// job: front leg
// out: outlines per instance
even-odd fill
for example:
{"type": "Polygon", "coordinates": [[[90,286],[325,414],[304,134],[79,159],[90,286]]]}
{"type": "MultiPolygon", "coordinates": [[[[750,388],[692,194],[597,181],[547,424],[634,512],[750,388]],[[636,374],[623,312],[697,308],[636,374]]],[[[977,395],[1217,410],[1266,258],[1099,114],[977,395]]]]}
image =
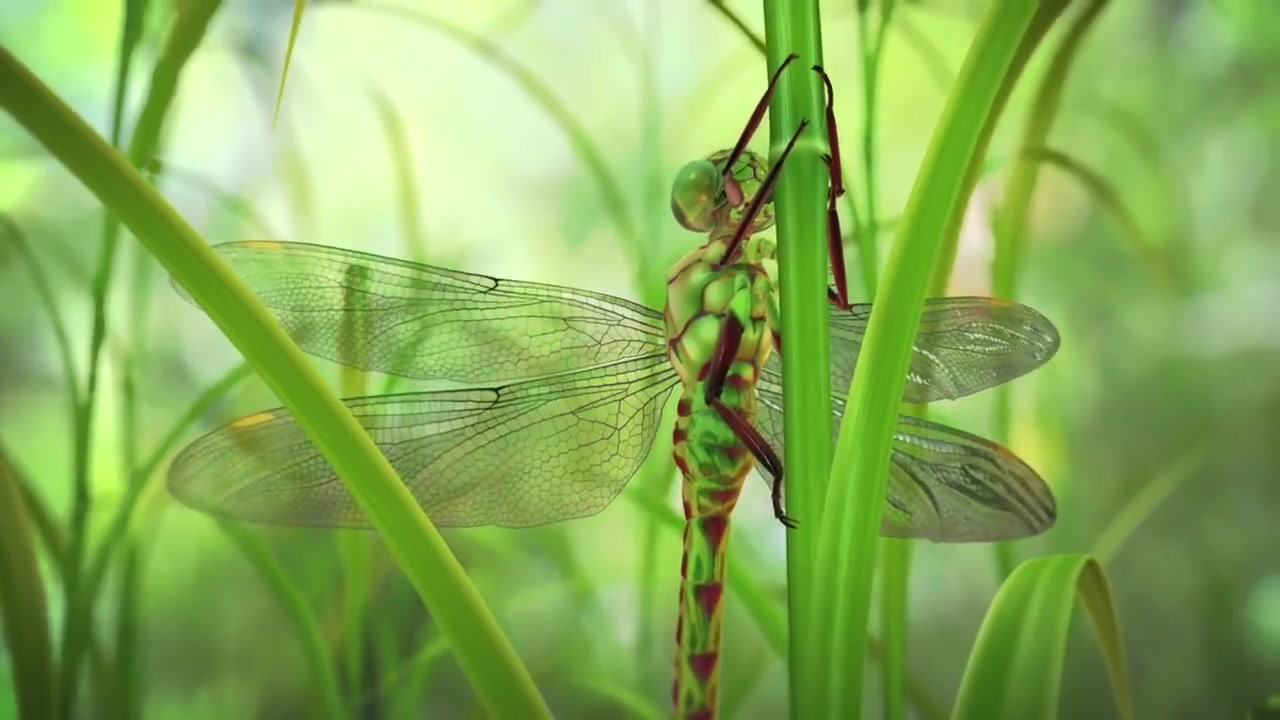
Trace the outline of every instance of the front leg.
{"type": "MultiPolygon", "coordinates": [[[[759,431],[720,398],[730,369],[738,353],[743,335],[743,326],[735,315],[729,313],[722,331],[706,375],[706,402],[715,409],[737,438],[760,464],[773,478],[771,494],[775,516],[787,528],[796,528],[795,520],[786,515],[782,499],[784,471],[781,459],[759,431]]],[[[776,310],[768,309],[767,313],[773,314],[776,310]]],[[[770,308],[775,304],[770,297],[770,308]]]]}

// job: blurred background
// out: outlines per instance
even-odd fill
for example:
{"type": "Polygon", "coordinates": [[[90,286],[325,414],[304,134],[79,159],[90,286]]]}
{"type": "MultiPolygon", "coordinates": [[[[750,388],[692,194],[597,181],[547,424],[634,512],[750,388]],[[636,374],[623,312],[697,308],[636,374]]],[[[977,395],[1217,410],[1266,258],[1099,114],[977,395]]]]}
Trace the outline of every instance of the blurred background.
{"type": "MultiPolygon", "coordinates": [[[[1280,243],[1280,10],[1273,0],[1130,0],[1108,8],[1083,44],[1048,145],[1060,160],[1041,171],[1018,296],[1059,325],[1063,349],[1045,368],[1014,383],[1011,446],[1048,480],[1060,500],[1057,527],[1014,548],[1020,558],[1051,552],[1097,552],[1113,580],[1140,718],[1238,717],[1280,687],[1280,243]]],[[[158,154],[161,191],[208,240],[292,239],[410,258],[457,269],[607,292],[660,307],[665,269],[700,241],[670,218],[669,178],[684,162],[732,144],[767,80],[762,54],[717,6],[695,0],[476,0],[467,3],[311,2],[300,31],[278,117],[272,122],[294,6],[284,0],[226,3],[184,71],[158,154]]],[[[299,612],[313,616],[347,704],[362,717],[469,717],[479,710],[416,596],[372,534],[225,526],[174,503],[162,486],[168,456],[142,487],[140,506],[92,616],[104,646],[118,633],[137,645],[133,683],[145,718],[318,717],[313,657],[296,629],[299,612]]],[[[646,491],[679,508],[669,464],[660,464],[598,517],[530,530],[456,529],[445,535],[501,620],[559,717],[610,718],[667,712],[679,574],[680,530],[632,495],[646,491]]],[[[0,245],[0,442],[56,520],[70,514],[74,439],[60,354],[28,258],[10,239],[20,232],[55,298],[81,378],[89,349],[93,308],[89,291],[104,233],[98,203],[9,119],[0,119],[0,210],[10,221],[0,245]]],[[[202,393],[241,362],[210,321],[182,301],[126,234],[114,271],[90,463],[94,537],[101,537],[129,495],[128,469],[156,449],[202,393]]],[[[903,2],[885,41],[877,137],[882,259],[941,108],[985,4],[980,2],[903,2]]],[[[998,580],[990,547],[918,544],[911,580],[909,670],[915,716],[944,717],[998,580]]],[[[0,4],[0,40],[100,131],[109,132],[124,2],[22,0],[0,4]]],[[[727,606],[724,716],[771,719],[786,715],[787,670],[738,596],[727,606]]],[[[1047,54],[1042,52],[1009,106],[963,233],[951,294],[990,293],[990,221],[1047,54]]],[[[823,2],[824,42],[846,154],[856,163],[863,113],[855,1],[823,2]]],[[[785,602],[785,540],[760,482],[739,503],[732,553],[768,602],[785,602]]],[[[1075,623],[1061,701],[1064,718],[1114,716],[1102,660],[1082,618],[1075,623]]],[[[172,2],[152,2],[135,58],[122,132],[128,138],[175,12],[172,2]]],[[[230,419],[278,404],[258,380],[250,378],[199,409],[179,445],[230,419]]],[[[982,396],[932,407],[934,417],[980,435],[991,432],[992,400],[982,396]]],[[[13,717],[13,685],[0,654],[0,717],[13,717]]],[[[762,33],[759,3],[728,3],[751,32],[762,33]]],[[[56,575],[46,567],[55,626],[62,615],[56,575]]],[[[669,456],[669,433],[661,432],[654,456],[669,456]]]]}

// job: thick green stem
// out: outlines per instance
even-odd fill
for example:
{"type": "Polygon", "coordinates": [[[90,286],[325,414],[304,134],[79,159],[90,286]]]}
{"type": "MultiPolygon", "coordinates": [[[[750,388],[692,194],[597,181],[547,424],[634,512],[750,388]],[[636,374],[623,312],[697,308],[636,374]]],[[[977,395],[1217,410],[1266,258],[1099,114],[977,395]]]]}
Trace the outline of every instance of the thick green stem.
{"type": "Polygon", "coordinates": [[[811,66],[823,64],[818,0],[764,0],[768,72],[772,72],[794,51],[800,59],[782,76],[770,108],[771,157],[775,156],[803,120],[811,123],[803,142],[797,145],[781,175],[775,197],[778,244],[785,389],[785,491],[788,514],[797,519],[800,528],[787,533],[790,646],[789,664],[793,717],[818,717],[811,704],[812,696],[802,690],[806,679],[812,676],[823,659],[803,651],[815,627],[805,611],[812,584],[814,545],[822,519],[822,503],[831,455],[829,353],[827,290],[826,203],[829,173],[821,158],[826,146],[824,88],[811,66]]]}

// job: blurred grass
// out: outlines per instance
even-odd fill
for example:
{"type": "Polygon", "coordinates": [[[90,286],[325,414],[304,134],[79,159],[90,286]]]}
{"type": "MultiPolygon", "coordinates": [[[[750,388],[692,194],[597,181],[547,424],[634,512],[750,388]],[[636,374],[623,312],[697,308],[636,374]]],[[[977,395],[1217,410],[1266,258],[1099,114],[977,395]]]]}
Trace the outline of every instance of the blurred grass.
{"type": "MultiPolygon", "coordinates": [[[[1240,715],[1245,707],[1273,689],[1274,641],[1266,623],[1265,587],[1273,570],[1263,558],[1268,536],[1258,519],[1268,506],[1264,488],[1257,483],[1274,461],[1250,441],[1268,432],[1271,402],[1264,323],[1255,323],[1253,335],[1238,335],[1239,347],[1223,344],[1236,322],[1208,312],[1209,306],[1246,310],[1238,304],[1226,304],[1268,267],[1264,248],[1270,214],[1247,201],[1272,184],[1266,151],[1271,145],[1252,126],[1272,116],[1273,85],[1261,74],[1247,72],[1245,55],[1268,56],[1206,18],[1222,19],[1229,8],[1176,11],[1150,3],[1115,4],[1083,50],[1081,68],[1073,69],[1072,90],[1063,103],[1064,116],[1039,152],[1058,153],[1109,185],[1123,210],[1157,250],[1202,280],[1200,285],[1165,295],[1147,292],[1160,267],[1130,251],[1112,221],[1125,222],[1085,183],[1084,204],[1075,192],[1079,178],[1055,171],[1043,176],[1027,232],[1030,244],[1018,267],[1024,298],[1064,327],[1064,353],[1040,376],[1019,384],[1019,417],[1015,440],[1020,451],[1053,482],[1063,502],[1059,528],[1044,538],[1025,544],[1028,553],[1055,548],[1089,548],[1113,570],[1118,602],[1125,615],[1138,669],[1160,666],[1155,676],[1144,670],[1140,701],[1143,716],[1177,717],[1180,711],[1208,717],[1221,707],[1240,715]],[[1159,78],[1163,88],[1158,102],[1142,90],[1143,76],[1160,57],[1167,61],[1159,78]],[[1133,280],[1090,288],[1102,266],[1133,280]],[[1188,96],[1211,84],[1210,101],[1190,110],[1188,96]],[[1205,453],[1197,463],[1179,454],[1191,447],[1205,453]],[[1236,619],[1231,610],[1248,601],[1249,617],[1236,619]],[[1108,72],[1123,60],[1125,73],[1108,72]]],[[[128,643],[127,607],[140,608],[128,599],[131,574],[142,572],[142,604],[148,613],[142,629],[143,652],[157,656],[141,665],[149,717],[193,717],[217,704],[210,697],[260,698],[268,710],[305,695],[312,679],[308,670],[263,672],[263,668],[288,663],[293,638],[287,625],[266,639],[285,649],[251,665],[195,628],[183,640],[189,652],[205,658],[178,661],[165,637],[166,620],[199,603],[210,587],[233,592],[246,586],[219,585],[228,579],[209,550],[207,538],[188,531],[200,524],[184,520],[175,523],[159,535],[135,520],[116,552],[100,601],[101,621],[97,629],[108,651],[115,649],[115,662],[101,662],[109,652],[86,666],[93,699],[110,698],[108,707],[129,708],[131,701],[99,689],[129,683],[124,658],[133,652],[113,645],[128,643]],[[199,548],[200,570],[170,577],[173,570],[158,563],[175,552],[180,559],[189,546],[199,548]],[[140,554],[156,567],[132,564],[136,546],[164,549],[140,554]],[[110,628],[114,621],[118,632],[114,643],[110,628]]],[[[562,538],[577,545],[579,561],[597,577],[594,595],[611,610],[603,623],[577,608],[584,592],[576,581],[564,581],[573,607],[537,624],[564,631],[565,648],[578,649],[583,632],[607,636],[589,662],[605,686],[626,679],[615,671],[617,659],[606,654],[657,634],[656,647],[665,649],[672,607],[664,587],[671,583],[672,534],[656,519],[652,574],[640,573],[644,587],[634,588],[635,580],[600,569],[633,562],[643,543],[638,533],[631,540],[633,514],[646,524],[651,516],[641,510],[564,527],[562,538]],[[601,527],[617,528],[618,554],[602,559],[603,551],[590,543],[591,533],[601,527]],[[654,597],[647,614],[635,610],[636,594],[654,597]],[[632,628],[637,615],[650,620],[650,629],[637,632],[632,628]]],[[[949,66],[957,65],[957,38],[968,38],[970,18],[947,9],[897,2],[883,81],[885,107],[881,141],[884,211],[898,206],[902,173],[894,168],[916,166],[915,148],[922,133],[905,102],[919,103],[923,115],[933,115],[934,84],[949,85],[949,66]],[[925,73],[912,67],[920,39],[933,47],[932,60],[922,61],[925,73]]],[[[274,186],[264,187],[255,172],[241,167],[228,176],[215,167],[209,171],[221,179],[207,187],[227,187],[263,203],[266,224],[283,224],[291,237],[319,242],[322,235],[337,243],[376,242],[386,233],[373,222],[368,234],[350,235],[332,225],[334,199],[324,195],[331,168],[318,144],[298,143],[290,134],[290,110],[312,138],[332,137],[334,124],[348,119],[311,114],[317,109],[304,105],[306,83],[293,85],[267,158],[277,177],[306,176],[306,203],[275,203],[274,186]]],[[[375,696],[386,678],[423,637],[439,663],[409,666],[401,681],[390,686],[388,702],[369,701],[370,712],[394,705],[393,717],[412,717],[427,703],[449,702],[451,688],[460,682],[447,659],[446,645],[416,605],[397,602],[396,585],[375,567],[387,564],[384,550],[374,546],[365,629],[373,638],[365,648],[365,697],[375,696]]],[[[974,601],[988,590],[971,577],[975,556],[965,549],[925,546],[915,549],[920,566],[914,579],[911,671],[937,697],[951,697],[972,629],[974,601]]],[[[42,424],[41,415],[63,398],[47,392],[39,345],[27,342],[30,326],[8,322],[0,357],[18,359],[6,381],[19,380],[18,393],[0,392],[19,429],[12,434],[14,449],[41,486],[21,489],[34,500],[29,513],[43,553],[59,557],[59,529],[52,519],[63,512],[56,489],[44,498],[60,470],[57,438],[32,443],[21,427],[42,424]]],[[[665,4],[666,24],[650,43],[671,51],[655,53],[666,65],[664,81],[666,145],[678,145],[678,133],[718,121],[695,123],[693,109],[733,116],[732,108],[758,90],[759,72],[752,66],[742,72],[744,58],[723,52],[724,40],[700,35],[698,64],[685,87],[672,66],[690,61],[680,50],[687,38],[678,27],[689,19],[665,4]]],[[[561,40],[548,20],[563,4],[547,3],[533,15],[533,21],[502,40],[501,50],[539,73],[584,124],[599,129],[598,113],[632,114],[631,100],[623,107],[616,97],[628,91],[629,76],[598,92],[591,77],[548,75],[567,61],[538,66],[537,56],[561,40]]],[[[157,418],[167,425],[167,412],[147,412],[191,391],[184,369],[214,362],[184,335],[178,342],[159,336],[136,350],[148,374],[139,399],[141,439],[154,430],[157,418]]],[[[352,608],[341,590],[344,572],[336,554],[312,551],[290,566],[291,580],[307,591],[316,612],[326,619],[331,654],[342,663],[344,684],[352,670],[345,623],[333,620],[352,608]]],[[[735,638],[725,685],[748,693],[742,697],[725,696],[724,715],[739,707],[744,717],[778,708],[780,667],[769,667],[757,678],[759,657],[773,658],[772,641],[755,635],[749,622],[735,638]]],[[[68,301],[68,282],[77,289],[74,264],[86,275],[95,249],[53,238],[48,228],[31,228],[31,244],[46,266],[45,274],[67,323],[82,323],[76,303],[68,301]]],[[[83,57],[100,57],[82,48],[45,56],[32,52],[33,63],[88,115],[111,104],[107,76],[93,81],[95,98],[85,98],[83,57]],[[80,64],[68,68],[47,58],[65,56],[80,64]]],[[[483,555],[464,557],[470,567],[491,563],[497,568],[538,562],[536,573],[561,573],[557,546],[502,535],[483,555]]],[[[1106,717],[1098,672],[1081,677],[1077,669],[1097,661],[1073,650],[1068,656],[1060,713],[1065,717],[1106,717]]],[[[432,233],[433,262],[453,267],[447,245],[460,228],[447,211],[431,206],[431,179],[423,173],[419,190],[425,194],[424,228],[432,233]]],[[[44,185],[17,199],[24,227],[31,218],[27,207],[38,204],[44,216],[55,219],[54,231],[77,237],[66,209],[74,199],[44,185]]],[[[628,209],[635,211],[633,156],[650,154],[628,143],[598,146],[597,150],[612,166],[626,167],[628,209]]],[[[842,122],[859,109],[856,93],[844,89],[858,74],[851,59],[835,75],[842,122]]],[[[1008,145],[994,148],[987,170],[1006,175],[1019,158],[1017,128],[1012,128],[1008,145]]],[[[743,553],[731,574],[754,573],[749,579],[759,581],[775,571],[775,558],[743,553]]],[[[104,362],[109,367],[113,350],[127,348],[139,325],[123,313],[124,322],[112,323],[104,362]]],[[[221,139],[228,135],[225,126],[188,125],[199,105],[183,113],[181,132],[174,128],[174,141],[192,136],[221,139]]],[[[838,38],[851,38],[854,2],[823,17],[838,38]],[[831,24],[832,15],[850,22],[831,24]]],[[[945,408],[946,417],[974,423],[987,406],[982,398],[945,408]]],[[[417,147],[419,129],[430,143],[433,116],[412,115],[406,105],[402,119],[417,147]]],[[[507,592],[532,574],[527,571],[494,586],[495,609],[502,613],[514,602],[507,592]]],[[[360,93],[342,95],[347,78],[318,73],[327,95],[360,102],[360,93]]],[[[100,539],[118,500],[108,494],[94,496],[94,511],[104,507],[110,512],[100,525],[95,511],[93,539],[100,539]]],[[[166,183],[193,222],[207,222],[185,188],[166,183]]],[[[227,616],[237,623],[260,616],[252,591],[227,616]]],[[[249,41],[241,28],[228,24],[214,54],[249,41]]],[[[18,260],[10,269],[0,257],[0,274],[11,269],[18,274],[12,299],[28,287],[26,266],[19,255],[10,256],[18,260]]],[[[608,227],[576,248],[594,260],[597,246],[616,240],[608,227]]],[[[594,186],[587,186],[592,194],[562,208],[577,215],[596,215],[594,186]]],[[[760,585],[767,612],[779,618],[783,608],[769,582],[760,585]]],[[[655,687],[649,674],[636,694],[660,706],[665,687],[655,687]]],[[[203,167],[183,153],[165,171],[168,180],[182,180],[180,167],[203,167]]],[[[115,445],[114,414],[110,426],[100,421],[94,445],[115,445]]],[[[473,532],[461,532],[449,539],[461,557],[473,547],[473,532]]],[[[644,217],[637,215],[641,248],[667,242],[650,234],[644,217]]],[[[258,149],[247,132],[227,144],[229,153],[258,149]]],[[[639,662],[648,657],[649,673],[667,672],[667,658],[641,652],[639,662]]],[[[343,208],[378,204],[379,198],[354,195],[340,199],[343,208]]],[[[541,259],[531,275],[563,260],[539,244],[541,259]]],[[[558,152],[555,168],[537,181],[559,183],[566,172],[558,152]]],[[[95,485],[108,485],[114,477],[112,466],[94,470],[95,485]]],[[[382,181],[369,190],[387,198],[397,195],[394,183],[382,181]]],[[[224,89],[193,88],[192,97],[229,97],[224,89]]],[[[273,86],[263,96],[262,119],[272,117],[273,86]]],[[[557,593],[554,582],[529,588],[544,599],[557,593]]],[[[160,495],[147,495],[136,512],[138,519],[151,517],[146,510],[160,495]]],[[[961,270],[956,284],[980,285],[971,269],[961,270]]],[[[117,411],[108,381],[102,405],[104,413],[117,411]]],[[[289,535],[268,534],[273,547],[290,547],[289,535]]],[[[205,225],[211,237],[227,230],[225,220],[205,225]]],[[[278,52],[268,51],[273,78],[279,79],[278,52]]],[[[973,262],[974,247],[960,247],[960,263],[973,262]]],[[[56,362],[66,359],[50,353],[47,372],[57,379],[56,362]]],[[[750,23],[758,22],[752,7],[735,2],[750,23]]],[[[163,37],[164,25],[155,19],[148,24],[156,38],[163,37]]],[[[527,165],[512,164],[513,176],[524,181],[527,165]]],[[[555,693],[559,668],[548,674],[548,691],[555,693]]],[[[559,189],[544,185],[530,190],[558,197],[559,189]]],[[[153,18],[162,19],[172,6],[155,6],[153,18]]],[[[635,274],[651,283],[661,268],[635,274]]],[[[717,29],[714,11],[708,6],[706,27],[717,29]]],[[[262,124],[237,117],[237,130],[262,124]]],[[[516,627],[530,625],[532,610],[526,609],[516,627]]],[[[334,41],[317,28],[308,40],[334,41]]],[[[247,232],[283,238],[271,230],[245,228],[247,232]]],[[[51,610],[58,613],[57,588],[50,590],[51,610]]],[[[278,187],[292,194],[298,183],[285,180],[278,187]]],[[[141,52],[135,63],[152,61],[154,53],[141,52]]],[[[1253,315],[1236,316],[1240,322],[1256,319],[1257,304],[1252,305],[1253,315]]],[[[221,407],[200,422],[227,416],[221,407]]],[[[70,340],[80,353],[85,339],[78,335],[70,340]]],[[[57,338],[41,328],[37,339],[52,338],[56,350],[57,338]]],[[[850,41],[843,56],[855,56],[858,47],[850,41]]],[[[0,679],[0,697],[6,697],[7,675],[0,679]]],[[[775,537],[763,533],[759,544],[767,546],[775,537]]],[[[596,48],[613,40],[595,39],[589,47],[596,48]]],[[[731,37],[727,47],[748,50],[731,37]]],[[[504,97],[519,96],[519,90],[504,90],[504,97]]],[[[470,31],[494,38],[484,27],[470,31]]],[[[611,22],[624,26],[628,20],[615,16],[611,22]]],[[[448,85],[449,78],[422,83],[448,85]]],[[[220,218],[235,212],[220,206],[220,218]]],[[[858,132],[856,117],[846,128],[858,132]]],[[[780,625],[782,643],[786,641],[786,625],[780,625]]],[[[240,16],[259,18],[256,9],[240,16]]],[[[524,603],[525,590],[512,594],[524,603]]],[[[892,639],[883,632],[885,651],[892,639]]],[[[284,23],[275,23],[282,40],[284,23]]],[[[524,239],[542,244],[533,233],[524,239]]],[[[319,68],[308,63],[294,70],[319,68]]],[[[350,706],[363,707],[353,695],[350,706]]],[[[157,316],[163,296],[157,292],[157,316]]],[[[564,695],[566,709],[575,701],[564,695]]],[[[865,189],[855,179],[858,196],[865,189]]],[[[124,290],[132,293],[136,277],[124,290]]]]}
{"type": "Polygon", "coordinates": [[[497,716],[544,716],[550,713],[495,621],[435,530],[365,432],[329,392],[297,348],[226,265],[180,217],[117,154],[5,50],[0,55],[0,104],[116,213],[222,329],[298,419],[386,539],[402,567],[437,618],[480,697],[497,716]]]}
{"type": "Polygon", "coordinates": [[[44,589],[35,550],[34,531],[28,517],[18,474],[8,457],[0,451],[0,622],[3,626],[4,644],[13,673],[19,717],[25,720],[37,720],[53,716],[56,706],[56,681],[44,589]]]}
{"type": "MultiPolygon", "coordinates": [[[[1026,226],[1031,201],[1037,184],[1040,162],[1030,151],[1044,144],[1061,105],[1061,99],[1067,76],[1083,39],[1106,5],[1106,0],[1088,0],[1060,42],[1041,81],[1023,132],[1019,153],[1014,161],[1001,202],[992,223],[995,246],[992,268],[992,292],[995,297],[1011,300],[1016,299],[1020,259],[1026,252],[1028,237],[1026,226]]],[[[1012,389],[1006,384],[995,389],[992,440],[1004,444],[1009,443],[1012,417],[1012,389]]],[[[1008,576],[1016,563],[1012,546],[1006,542],[995,545],[995,558],[998,576],[1002,580],[1008,576]]]]}
{"type": "Polygon", "coordinates": [[[307,600],[290,579],[282,566],[272,556],[268,546],[240,524],[233,522],[219,522],[220,528],[257,572],[293,623],[311,669],[322,717],[339,720],[350,716],[343,704],[337,682],[337,673],[318,621],[307,600]]]}
{"type": "MultiPolygon", "coordinates": [[[[90,469],[93,419],[99,388],[101,350],[107,337],[107,301],[119,245],[120,222],[108,209],[103,215],[102,242],[91,289],[94,310],[85,389],[74,423],[74,495],[66,560],[64,626],[60,658],[61,693],[59,715],[67,720],[75,715],[82,657],[91,625],[92,599],[82,586],[83,563],[88,543],[90,499],[90,469]]],[[[174,101],[183,67],[204,39],[208,26],[222,3],[208,0],[190,3],[179,10],[152,73],[150,85],[128,147],[128,162],[135,168],[141,167],[157,152],[165,119],[174,101]]],[[[126,8],[112,111],[111,146],[120,144],[124,99],[127,91],[132,57],[142,36],[146,3],[128,2],[126,8]]]]}

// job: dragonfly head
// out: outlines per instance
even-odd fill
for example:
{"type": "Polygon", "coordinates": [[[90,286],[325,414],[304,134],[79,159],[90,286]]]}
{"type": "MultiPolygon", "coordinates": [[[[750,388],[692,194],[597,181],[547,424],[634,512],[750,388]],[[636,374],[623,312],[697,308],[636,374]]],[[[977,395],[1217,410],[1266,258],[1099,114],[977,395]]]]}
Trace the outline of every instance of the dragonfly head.
{"type": "MultiPolygon", "coordinates": [[[[727,171],[726,164],[732,150],[721,150],[705,158],[688,163],[676,174],[671,197],[672,212],[683,227],[696,232],[709,232],[717,226],[736,226],[742,219],[755,194],[760,188],[768,172],[767,160],[759,155],[746,149],[727,171]]],[[[749,232],[757,232],[772,226],[775,217],[771,200],[761,208],[749,232]]]]}

